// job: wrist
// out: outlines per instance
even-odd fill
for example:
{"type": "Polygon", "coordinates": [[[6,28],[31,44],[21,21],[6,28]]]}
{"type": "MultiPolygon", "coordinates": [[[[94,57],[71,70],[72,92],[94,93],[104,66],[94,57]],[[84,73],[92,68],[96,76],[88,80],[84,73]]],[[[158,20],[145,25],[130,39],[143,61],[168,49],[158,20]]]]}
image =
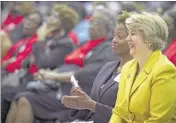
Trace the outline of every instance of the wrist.
{"type": "Polygon", "coordinates": [[[60,74],[54,72],[50,73],[50,75],[53,80],[55,80],[59,81],[59,75],[60,74]]]}
{"type": "Polygon", "coordinates": [[[93,100],[91,98],[89,102],[88,100],[88,109],[92,111],[93,112],[95,112],[96,106],[96,102],[93,100]]]}

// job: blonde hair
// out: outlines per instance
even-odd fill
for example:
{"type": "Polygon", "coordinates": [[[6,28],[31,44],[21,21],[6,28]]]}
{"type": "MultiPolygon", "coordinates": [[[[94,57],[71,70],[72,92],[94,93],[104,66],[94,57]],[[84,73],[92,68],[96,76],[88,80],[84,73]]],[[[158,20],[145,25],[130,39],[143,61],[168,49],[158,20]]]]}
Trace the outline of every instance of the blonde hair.
{"type": "Polygon", "coordinates": [[[59,18],[61,21],[63,25],[66,30],[66,32],[70,32],[76,25],[79,21],[79,16],[77,12],[73,9],[65,4],[53,4],[53,8],[52,8],[54,11],[59,13],[59,18]]]}
{"type": "Polygon", "coordinates": [[[166,23],[158,14],[154,13],[151,13],[144,12],[140,13],[135,13],[131,14],[130,19],[129,17],[126,21],[127,28],[128,26],[131,31],[132,28],[132,30],[134,29],[140,32],[141,32],[141,36],[144,38],[144,43],[147,43],[149,47],[152,51],[158,50],[162,50],[165,46],[167,43],[168,33],[168,27],[166,23]]]}
{"type": "Polygon", "coordinates": [[[1,47],[1,59],[6,55],[11,46],[11,42],[7,34],[3,31],[2,30],[0,34],[1,36],[1,41],[0,39],[1,47]]]}

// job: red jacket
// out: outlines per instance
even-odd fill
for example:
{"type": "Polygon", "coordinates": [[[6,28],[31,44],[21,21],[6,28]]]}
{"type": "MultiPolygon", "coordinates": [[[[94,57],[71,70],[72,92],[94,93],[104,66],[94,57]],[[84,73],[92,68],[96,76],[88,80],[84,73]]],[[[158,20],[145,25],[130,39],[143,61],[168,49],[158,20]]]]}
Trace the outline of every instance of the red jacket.
{"type": "Polygon", "coordinates": [[[21,68],[21,64],[23,61],[24,60],[31,54],[32,50],[32,45],[36,43],[37,41],[37,36],[35,33],[35,35],[31,37],[31,38],[27,40],[23,39],[19,40],[16,44],[12,45],[8,52],[7,52],[6,56],[3,57],[2,62],[2,63],[8,60],[13,57],[14,54],[16,51],[17,53],[15,57],[15,60],[11,63],[7,65],[5,69],[7,69],[5,70],[11,73],[15,71],[16,69],[20,69],[21,68]],[[18,52],[15,50],[17,50],[20,49],[18,52]],[[23,46],[21,45],[26,44],[23,46]]]}
{"type": "Polygon", "coordinates": [[[176,66],[176,37],[172,42],[164,52],[164,53],[172,63],[176,66]]]}

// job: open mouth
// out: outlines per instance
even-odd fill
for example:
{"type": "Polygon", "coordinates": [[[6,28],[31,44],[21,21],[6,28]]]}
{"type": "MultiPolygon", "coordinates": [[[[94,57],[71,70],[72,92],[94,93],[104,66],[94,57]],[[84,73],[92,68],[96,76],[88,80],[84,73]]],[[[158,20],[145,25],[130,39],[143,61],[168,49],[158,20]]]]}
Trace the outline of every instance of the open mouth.
{"type": "Polygon", "coordinates": [[[119,44],[112,44],[112,48],[116,48],[118,45],[119,44]]]}
{"type": "Polygon", "coordinates": [[[130,48],[135,48],[135,46],[133,45],[129,45],[130,48]]]}

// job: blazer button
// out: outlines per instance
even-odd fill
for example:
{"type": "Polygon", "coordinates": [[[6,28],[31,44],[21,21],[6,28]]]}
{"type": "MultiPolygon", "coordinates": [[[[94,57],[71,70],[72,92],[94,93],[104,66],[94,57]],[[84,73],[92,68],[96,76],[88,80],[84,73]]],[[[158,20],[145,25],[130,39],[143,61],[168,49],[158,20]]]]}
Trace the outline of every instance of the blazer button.
{"type": "Polygon", "coordinates": [[[127,78],[130,78],[131,76],[132,75],[128,74],[127,78]]]}

